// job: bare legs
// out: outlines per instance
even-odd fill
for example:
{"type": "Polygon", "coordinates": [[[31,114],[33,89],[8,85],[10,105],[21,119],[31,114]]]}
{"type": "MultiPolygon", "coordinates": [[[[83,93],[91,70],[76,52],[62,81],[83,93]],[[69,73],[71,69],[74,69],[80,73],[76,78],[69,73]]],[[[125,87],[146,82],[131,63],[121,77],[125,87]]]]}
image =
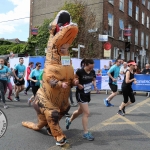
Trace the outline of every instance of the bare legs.
{"type": "Polygon", "coordinates": [[[71,122],[76,118],[83,113],[82,119],[82,123],[84,131],[84,133],[87,133],[88,131],[88,122],[89,110],[88,103],[79,103],[79,105],[78,110],[74,111],[70,119],[71,122]]]}
{"type": "Polygon", "coordinates": [[[106,99],[110,102],[118,93],[119,92],[112,92],[112,94],[106,99]]]}

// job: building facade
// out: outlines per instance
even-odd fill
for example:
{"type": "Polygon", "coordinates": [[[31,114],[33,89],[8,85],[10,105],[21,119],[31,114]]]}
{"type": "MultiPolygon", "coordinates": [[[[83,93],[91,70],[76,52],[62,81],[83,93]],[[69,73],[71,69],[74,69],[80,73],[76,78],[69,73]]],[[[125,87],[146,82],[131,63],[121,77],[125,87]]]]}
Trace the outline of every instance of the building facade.
{"type": "MultiPolygon", "coordinates": [[[[149,62],[150,42],[149,43],[150,23],[150,0],[80,0],[86,2],[86,3],[96,15],[96,28],[98,28],[96,35],[97,39],[99,34],[108,35],[108,41],[112,44],[111,50],[111,54],[110,58],[112,59],[121,58],[126,60],[133,59],[139,63],[140,67],[149,62]],[[131,36],[124,36],[124,29],[131,29],[131,36]]],[[[54,17],[54,13],[58,11],[64,4],[66,0],[31,0],[30,13],[30,29],[35,26],[43,24],[44,19],[48,18],[49,19],[54,17]]],[[[101,52],[100,58],[104,58],[103,55],[103,42],[101,42],[101,46],[100,50],[101,52]]],[[[68,2],[72,2],[75,0],[68,0],[68,2]]]]}
{"type": "Polygon", "coordinates": [[[130,58],[136,61],[140,67],[142,67],[147,63],[149,62],[150,50],[150,44],[149,39],[150,29],[150,0],[108,0],[108,2],[104,4],[104,26],[103,30],[108,32],[109,37],[109,41],[112,45],[111,54],[111,58],[121,58],[126,60],[127,62],[130,58]],[[130,28],[131,30],[131,36],[124,36],[124,29],[128,29],[130,28]],[[130,50],[127,53],[126,50],[130,50]]]}

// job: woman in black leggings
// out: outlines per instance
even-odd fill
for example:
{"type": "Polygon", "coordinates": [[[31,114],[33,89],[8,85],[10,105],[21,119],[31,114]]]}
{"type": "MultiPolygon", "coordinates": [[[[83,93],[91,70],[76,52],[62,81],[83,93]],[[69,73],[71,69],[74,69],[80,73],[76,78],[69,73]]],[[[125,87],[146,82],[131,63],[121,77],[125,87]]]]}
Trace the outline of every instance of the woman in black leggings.
{"type": "Polygon", "coordinates": [[[119,108],[119,110],[117,114],[124,116],[125,114],[125,107],[135,102],[135,99],[134,94],[132,88],[132,83],[136,84],[136,79],[134,77],[134,73],[133,71],[135,67],[136,63],[132,60],[131,60],[129,61],[128,62],[128,67],[129,67],[126,72],[124,78],[122,85],[122,91],[124,100],[121,104],[119,108]],[[127,100],[130,98],[130,101],[127,100]]]}

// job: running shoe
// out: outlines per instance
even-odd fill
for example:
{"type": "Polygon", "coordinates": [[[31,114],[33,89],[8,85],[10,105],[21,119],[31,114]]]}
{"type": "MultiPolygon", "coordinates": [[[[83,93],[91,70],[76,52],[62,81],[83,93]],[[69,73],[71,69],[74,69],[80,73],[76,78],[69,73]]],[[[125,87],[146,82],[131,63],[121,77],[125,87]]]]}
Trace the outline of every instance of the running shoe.
{"type": "Polygon", "coordinates": [[[70,124],[71,126],[70,118],[67,117],[66,120],[66,128],[68,131],[70,124]]]}
{"type": "Polygon", "coordinates": [[[93,141],[94,139],[94,138],[91,133],[88,132],[88,133],[83,134],[83,138],[89,140],[89,141],[93,141]]]}
{"type": "Polygon", "coordinates": [[[18,97],[16,97],[15,96],[14,101],[19,101],[18,97]]]}
{"type": "Polygon", "coordinates": [[[106,107],[110,107],[109,106],[108,100],[104,99],[104,103],[106,107]]]}
{"type": "Polygon", "coordinates": [[[122,109],[122,110],[125,115],[125,105],[122,109]]]}
{"type": "Polygon", "coordinates": [[[52,136],[52,135],[51,131],[49,127],[47,127],[46,131],[47,129],[47,134],[51,136],[52,136]]]}
{"type": "Polygon", "coordinates": [[[114,107],[114,105],[109,102],[108,101],[108,106],[110,106],[114,107]]]}
{"type": "Polygon", "coordinates": [[[12,101],[12,98],[10,97],[6,97],[11,101],[12,101]]]}
{"type": "Polygon", "coordinates": [[[71,115],[68,113],[65,114],[66,117],[70,117],[71,115]]]}
{"type": "Polygon", "coordinates": [[[4,109],[7,109],[9,107],[6,105],[4,105],[4,109]]]}
{"type": "Polygon", "coordinates": [[[124,114],[122,110],[119,110],[117,114],[122,115],[120,116],[124,116],[124,114]]]}
{"type": "Polygon", "coordinates": [[[31,99],[29,97],[28,101],[28,105],[31,106],[31,99]]]}
{"type": "Polygon", "coordinates": [[[27,95],[27,93],[28,92],[24,91],[24,94],[27,95]]]}
{"type": "Polygon", "coordinates": [[[65,139],[64,137],[61,141],[57,141],[56,144],[58,146],[62,146],[67,143],[66,137],[65,139]]]}

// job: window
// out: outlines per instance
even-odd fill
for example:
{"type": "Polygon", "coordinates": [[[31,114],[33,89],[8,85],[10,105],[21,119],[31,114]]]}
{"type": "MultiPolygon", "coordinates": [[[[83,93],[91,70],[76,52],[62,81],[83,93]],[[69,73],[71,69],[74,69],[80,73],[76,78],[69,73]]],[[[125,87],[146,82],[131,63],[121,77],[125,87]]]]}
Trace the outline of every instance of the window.
{"type": "Polygon", "coordinates": [[[148,2],[147,8],[148,8],[149,11],[150,9],[150,0],[148,2]]]}
{"type": "Polygon", "coordinates": [[[120,8],[120,10],[124,11],[124,0],[120,0],[119,10],[120,8]]]}
{"type": "Polygon", "coordinates": [[[132,2],[133,1],[129,0],[128,13],[128,15],[132,17],[132,2]]]}
{"type": "Polygon", "coordinates": [[[147,15],[147,24],[146,25],[148,29],[149,27],[149,22],[150,24],[149,19],[149,17],[147,15]]]}
{"type": "Polygon", "coordinates": [[[113,15],[109,13],[108,14],[108,34],[109,36],[113,36],[113,15]]]}
{"type": "Polygon", "coordinates": [[[144,47],[144,32],[141,32],[141,47],[144,47]]]}
{"type": "Polygon", "coordinates": [[[114,4],[114,0],[108,0],[109,3],[114,4]]]}
{"type": "Polygon", "coordinates": [[[142,0],[142,4],[145,5],[145,0],[142,0]]]}
{"type": "MultiPolygon", "coordinates": [[[[131,42],[131,36],[128,36],[128,42],[131,42]]],[[[128,28],[131,29],[132,32],[132,24],[131,26],[129,23],[128,28]]]]}
{"type": "Polygon", "coordinates": [[[123,33],[124,29],[124,24],[123,20],[119,19],[119,40],[124,40],[124,31],[123,33]]]}
{"type": "Polygon", "coordinates": [[[131,60],[130,59],[130,52],[127,52],[127,61],[131,60]]]}
{"type": "Polygon", "coordinates": [[[138,45],[138,29],[136,27],[135,32],[135,45],[138,45]]]}
{"type": "Polygon", "coordinates": [[[146,39],[146,49],[148,49],[149,43],[149,36],[147,34],[146,39]]]}
{"type": "Polygon", "coordinates": [[[136,20],[139,21],[139,8],[140,7],[136,6],[136,20]]]}
{"type": "Polygon", "coordinates": [[[144,26],[145,15],[144,11],[143,13],[142,11],[142,23],[144,26]]]}
{"type": "Polygon", "coordinates": [[[135,54],[134,56],[134,52],[132,52],[131,57],[132,60],[134,60],[135,54]]]}

